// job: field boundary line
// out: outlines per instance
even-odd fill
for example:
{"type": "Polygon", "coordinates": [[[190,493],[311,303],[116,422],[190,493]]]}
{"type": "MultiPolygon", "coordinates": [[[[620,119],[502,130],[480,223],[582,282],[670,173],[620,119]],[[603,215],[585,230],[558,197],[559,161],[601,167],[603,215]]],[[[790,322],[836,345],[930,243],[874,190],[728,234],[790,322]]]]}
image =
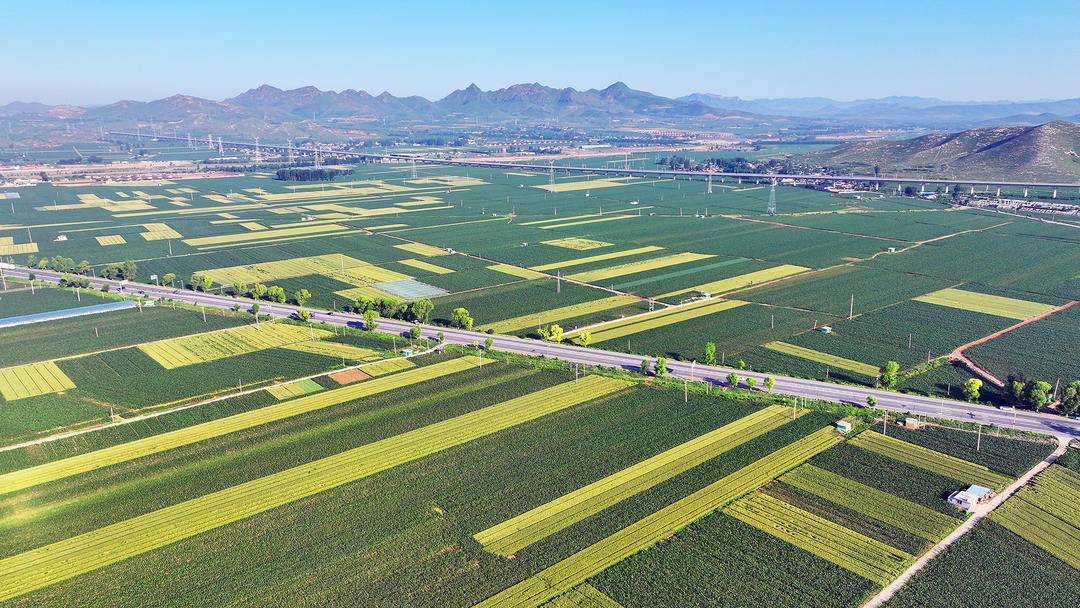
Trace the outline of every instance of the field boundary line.
{"type": "Polygon", "coordinates": [[[919,570],[967,533],[978,523],[1037,475],[1043,471],[1068,450],[1069,441],[1060,441],[1057,449],[1033,467],[987,503],[977,506],[971,517],[958,526],[951,534],[924,553],[896,579],[863,604],[861,608],[878,608],[893,597],[919,570]]]}

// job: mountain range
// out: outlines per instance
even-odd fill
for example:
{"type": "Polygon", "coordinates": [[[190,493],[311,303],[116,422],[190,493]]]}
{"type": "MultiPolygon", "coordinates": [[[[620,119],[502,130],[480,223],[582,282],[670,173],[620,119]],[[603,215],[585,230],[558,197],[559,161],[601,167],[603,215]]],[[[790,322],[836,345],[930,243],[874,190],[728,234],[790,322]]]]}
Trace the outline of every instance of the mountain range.
{"type": "Polygon", "coordinates": [[[862,174],[872,174],[876,166],[883,175],[923,175],[944,178],[1039,180],[1077,182],[1080,177],[1080,124],[1064,121],[1053,121],[1035,126],[1008,126],[977,128],[954,133],[935,133],[903,140],[880,140],[856,142],[800,156],[800,160],[813,165],[825,166],[862,174]]]}

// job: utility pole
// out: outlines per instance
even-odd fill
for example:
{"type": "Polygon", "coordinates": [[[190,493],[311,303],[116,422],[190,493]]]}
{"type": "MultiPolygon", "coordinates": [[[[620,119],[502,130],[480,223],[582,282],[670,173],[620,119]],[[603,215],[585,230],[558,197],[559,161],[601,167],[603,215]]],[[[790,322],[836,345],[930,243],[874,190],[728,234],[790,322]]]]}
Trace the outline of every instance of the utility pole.
{"type": "Polygon", "coordinates": [[[981,432],[982,424],[980,423],[977,428],[977,442],[976,451],[980,451],[981,447],[981,432]]]}
{"type": "Polygon", "coordinates": [[[852,293],[849,306],[849,314],[848,318],[850,321],[853,317],[853,310],[854,296],[852,293]]]}

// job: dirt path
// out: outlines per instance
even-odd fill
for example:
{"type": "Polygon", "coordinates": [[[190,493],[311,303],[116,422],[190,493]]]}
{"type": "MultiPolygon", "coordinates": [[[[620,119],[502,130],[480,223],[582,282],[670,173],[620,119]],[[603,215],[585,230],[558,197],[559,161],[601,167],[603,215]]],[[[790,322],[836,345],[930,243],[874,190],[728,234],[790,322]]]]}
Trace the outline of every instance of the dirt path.
{"type": "Polygon", "coordinates": [[[987,503],[978,506],[970,517],[945,538],[921,556],[896,579],[865,603],[862,608],[878,608],[890,599],[920,570],[952,544],[973,528],[976,524],[1032,479],[1036,475],[1049,466],[1068,449],[1069,442],[1068,438],[1060,438],[1058,448],[987,503]]]}
{"type": "Polygon", "coordinates": [[[1000,388],[1004,388],[1004,382],[989,371],[980,366],[963,353],[966,349],[980,345],[1025,326],[1066,310],[1077,304],[1078,301],[1073,300],[1052,310],[1019,322],[1003,329],[960,346],[947,355],[949,360],[964,367],[977,376],[1000,388]]]}

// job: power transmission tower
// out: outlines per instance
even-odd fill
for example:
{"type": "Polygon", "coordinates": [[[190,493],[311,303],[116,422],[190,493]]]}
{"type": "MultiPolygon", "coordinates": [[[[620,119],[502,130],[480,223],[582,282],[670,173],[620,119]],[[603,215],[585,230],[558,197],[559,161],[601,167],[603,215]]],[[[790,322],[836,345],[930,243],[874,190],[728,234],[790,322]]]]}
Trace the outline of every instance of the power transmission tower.
{"type": "Polygon", "coordinates": [[[707,194],[713,194],[712,176],[713,175],[709,174],[707,180],[707,194]]]}
{"type": "Polygon", "coordinates": [[[775,177],[771,183],[767,210],[767,214],[771,216],[776,215],[777,210],[776,207],[776,182],[775,177]]]}

